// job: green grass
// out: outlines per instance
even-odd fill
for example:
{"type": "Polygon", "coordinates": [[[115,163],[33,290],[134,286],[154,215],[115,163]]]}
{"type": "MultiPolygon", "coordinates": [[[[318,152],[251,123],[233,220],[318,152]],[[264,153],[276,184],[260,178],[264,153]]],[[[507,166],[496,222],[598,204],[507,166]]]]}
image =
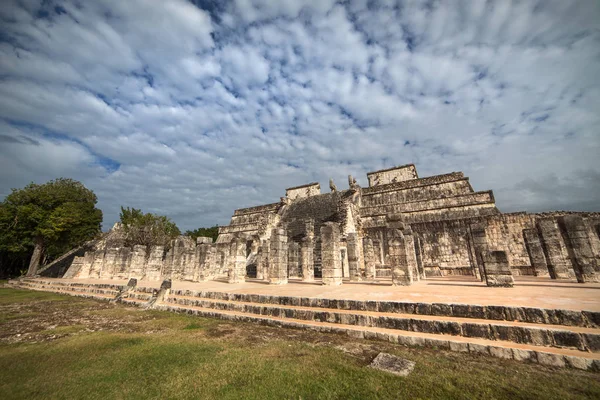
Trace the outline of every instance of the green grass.
{"type": "MultiPolygon", "coordinates": [[[[21,306],[26,313],[41,306],[47,311],[45,322],[52,323],[50,316],[63,313],[92,319],[37,332],[38,338],[58,332],[68,335],[55,340],[0,344],[0,391],[3,399],[189,399],[368,399],[381,398],[494,399],[551,399],[600,398],[600,375],[570,369],[554,369],[505,360],[425,349],[408,348],[380,342],[358,340],[338,335],[328,335],[242,323],[234,323],[156,311],[147,311],[51,294],[0,289],[0,304],[12,307],[21,306]],[[378,351],[387,351],[418,362],[413,374],[403,378],[365,367],[378,351]],[[362,349],[353,355],[339,350],[339,346],[362,349]],[[85,331],[86,324],[93,324],[94,332],[85,331]],[[106,326],[101,332],[97,326],[106,326]]],[[[14,320],[0,318],[0,338],[7,338],[14,320]]],[[[40,315],[31,315],[32,320],[39,319],[40,315]]]]}

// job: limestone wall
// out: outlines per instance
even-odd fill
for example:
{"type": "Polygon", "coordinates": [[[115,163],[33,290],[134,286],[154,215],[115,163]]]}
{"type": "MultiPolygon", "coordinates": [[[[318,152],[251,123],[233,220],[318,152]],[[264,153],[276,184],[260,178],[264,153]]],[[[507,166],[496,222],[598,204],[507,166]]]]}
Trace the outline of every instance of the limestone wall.
{"type": "Polygon", "coordinates": [[[286,189],[286,197],[291,200],[295,200],[297,199],[304,198],[321,194],[320,184],[315,182],[305,185],[295,187],[286,189]]]}
{"type": "Polygon", "coordinates": [[[372,187],[396,182],[400,182],[419,178],[418,177],[416,167],[412,164],[396,167],[388,169],[371,172],[367,174],[369,182],[369,186],[372,187]]]}

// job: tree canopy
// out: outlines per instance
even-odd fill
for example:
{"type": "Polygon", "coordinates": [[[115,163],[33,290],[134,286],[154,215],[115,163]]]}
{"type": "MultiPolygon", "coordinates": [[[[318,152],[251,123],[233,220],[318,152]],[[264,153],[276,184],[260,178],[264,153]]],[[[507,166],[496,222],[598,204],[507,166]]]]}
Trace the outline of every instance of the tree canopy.
{"type": "Polygon", "coordinates": [[[139,209],[121,207],[120,220],[126,236],[126,246],[143,245],[150,247],[159,245],[164,246],[168,246],[171,240],[175,238],[181,234],[179,229],[174,222],[167,217],[149,213],[144,213],[139,209]]]}
{"type": "Polygon", "coordinates": [[[13,189],[0,205],[0,251],[8,254],[14,261],[15,255],[28,258],[31,253],[28,275],[35,274],[44,254],[49,260],[55,258],[74,247],[78,246],[91,239],[101,231],[102,211],[96,208],[97,196],[78,181],[65,178],[60,178],[40,185],[32,183],[21,189],[13,189]]]}
{"type": "Polygon", "coordinates": [[[208,228],[201,227],[194,230],[189,230],[185,232],[185,235],[190,237],[194,239],[195,240],[199,237],[208,237],[212,238],[213,242],[217,240],[218,234],[218,225],[215,225],[215,226],[208,228]]]}

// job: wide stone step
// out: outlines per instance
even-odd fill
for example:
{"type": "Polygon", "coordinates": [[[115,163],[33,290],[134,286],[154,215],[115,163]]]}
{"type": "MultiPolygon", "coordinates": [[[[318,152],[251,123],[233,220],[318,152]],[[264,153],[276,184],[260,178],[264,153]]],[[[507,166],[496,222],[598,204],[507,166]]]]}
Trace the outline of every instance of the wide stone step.
{"type": "Polygon", "coordinates": [[[370,339],[382,340],[405,345],[435,347],[446,350],[482,354],[500,358],[532,362],[552,366],[562,367],[566,366],[587,370],[600,370],[600,359],[597,354],[576,350],[514,343],[505,341],[495,341],[483,339],[454,336],[450,337],[445,335],[400,331],[392,329],[340,324],[271,316],[261,316],[253,314],[226,310],[218,310],[195,306],[183,306],[170,303],[159,303],[154,308],[175,312],[185,313],[194,315],[239,321],[256,322],[267,325],[314,330],[320,332],[347,334],[352,337],[370,339]]]}
{"type": "Polygon", "coordinates": [[[404,314],[427,315],[491,320],[496,321],[511,321],[540,324],[574,326],[600,328],[600,312],[567,310],[563,309],[545,309],[539,308],[465,304],[423,303],[392,301],[360,300],[333,299],[236,293],[208,291],[172,290],[172,294],[221,300],[267,304],[297,306],[345,310],[381,312],[404,314]]]}
{"type": "Polygon", "coordinates": [[[109,294],[97,293],[86,291],[68,290],[58,287],[44,286],[34,287],[23,285],[13,285],[17,288],[55,293],[81,297],[90,298],[101,300],[111,300],[115,298],[115,294],[109,294]]]}
{"type": "Polygon", "coordinates": [[[164,301],[173,304],[239,312],[252,314],[358,326],[384,328],[405,331],[480,338],[489,340],[568,348],[596,352],[600,352],[600,328],[570,327],[506,321],[495,321],[464,318],[365,311],[344,310],[296,306],[289,306],[222,300],[170,294],[164,301]]]}
{"type": "Polygon", "coordinates": [[[47,284],[43,283],[35,282],[22,282],[16,286],[29,289],[36,290],[42,290],[60,292],[70,292],[85,293],[102,295],[114,297],[119,293],[119,290],[108,288],[102,288],[92,285],[75,286],[59,285],[52,283],[47,284]]]}

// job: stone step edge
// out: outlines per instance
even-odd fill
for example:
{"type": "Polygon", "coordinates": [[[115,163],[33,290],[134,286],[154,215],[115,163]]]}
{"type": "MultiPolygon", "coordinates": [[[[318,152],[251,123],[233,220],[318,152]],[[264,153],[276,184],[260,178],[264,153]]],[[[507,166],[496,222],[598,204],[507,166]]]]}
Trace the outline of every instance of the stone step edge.
{"type": "MultiPolygon", "coordinates": [[[[406,314],[479,319],[483,319],[495,321],[512,321],[552,325],[600,328],[600,312],[557,309],[547,309],[527,307],[499,306],[488,306],[468,304],[422,303],[395,301],[358,300],[332,299],[306,297],[266,295],[212,291],[196,291],[174,288],[171,292],[176,294],[207,297],[217,300],[240,301],[269,304],[304,306],[345,310],[391,312],[406,314]]],[[[44,281],[49,283],[93,286],[103,286],[109,284],[102,284],[52,281],[35,278],[27,278],[23,280],[37,282],[44,281]]],[[[136,286],[134,290],[150,293],[158,289],[153,287],[136,286]]],[[[125,285],[108,285],[124,289],[125,285]]]]}
{"type": "Polygon", "coordinates": [[[121,292],[117,289],[107,288],[101,287],[99,288],[86,286],[86,287],[65,286],[53,285],[41,284],[23,283],[16,285],[20,287],[25,287],[33,289],[49,289],[65,291],[75,291],[93,293],[102,293],[107,292],[115,295],[121,292]]]}
{"type": "Polygon", "coordinates": [[[344,334],[355,338],[380,340],[410,346],[434,347],[457,352],[466,352],[506,359],[513,359],[517,361],[526,361],[543,365],[558,367],[568,367],[585,370],[600,371],[600,358],[595,354],[578,351],[527,345],[517,345],[510,343],[498,343],[488,344],[486,340],[465,338],[460,337],[449,340],[440,335],[404,332],[400,332],[381,328],[368,328],[335,324],[312,322],[272,317],[262,317],[250,314],[212,310],[199,307],[182,307],[164,303],[158,303],[153,307],[156,309],[235,321],[252,322],[258,322],[266,325],[290,328],[313,330],[319,332],[344,334]]]}
{"type": "Polygon", "coordinates": [[[581,333],[570,331],[566,329],[547,329],[544,325],[529,327],[517,327],[513,325],[495,325],[487,320],[483,323],[444,321],[442,316],[438,319],[419,319],[411,316],[405,317],[399,314],[383,315],[371,315],[358,311],[295,307],[291,306],[277,306],[254,303],[231,302],[181,296],[170,294],[163,299],[164,303],[187,307],[198,307],[220,311],[238,312],[269,317],[276,317],[355,326],[386,329],[392,329],[398,331],[431,334],[438,334],[453,337],[464,337],[495,341],[503,341],[519,344],[528,344],[540,346],[549,346],[583,351],[600,352],[600,333],[581,333]]]}
{"type": "Polygon", "coordinates": [[[198,300],[226,304],[238,304],[246,306],[271,307],[281,309],[290,309],[304,311],[326,312],[377,317],[383,317],[429,321],[466,323],[470,324],[528,328],[535,329],[542,329],[556,331],[562,331],[580,333],[596,334],[600,335],[600,328],[594,327],[587,327],[545,324],[515,321],[501,320],[495,320],[471,318],[443,316],[423,314],[411,314],[395,313],[376,311],[354,310],[331,308],[303,306],[287,305],[226,300],[218,300],[213,298],[189,296],[174,294],[170,292],[167,298],[180,298],[192,300],[198,300]]]}
{"type": "Polygon", "coordinates": [[[480,319],[499,321],[513,321],[551,325],[574,326],[600,328],[600,312],[526,307],[500,306],[466,304],[422,303],[395,301],[332,299],[308,297],[265,295],[211,291],[196,291],[172,288],[171,293],[196,297],[214,298],[216,300],[241,301],[256,303],[301,306],[319,308],[328,308],[361,311],[390,312],[406,314],[439,316],[480,319]]]}
{"type": "Polygon", "coordinates": [[[16,288],[26,290],[30,290],[48,292],[79,297],[89,298],[108,301],[115,299],[115,296],[107,296],[95,293],[89,292],[85,292],[67,291],[54,289],[40,288],[33,288],[25,286],[13,285],[16,288]]]}
{"type": "MultiPolygon", "coordinates": [[[[168,311],[183,312],[215,318],[251,322],[259,321],[267,325],[313,330],[321,332],[339,333],[358,338],[382,340],[410,346],[418,346],[437,347],[447,350],[459,352],[467,352],[520,361],[527,361],[544,365],[559,367],[568,367],[585,370],[600,371],[600,359],[594,358],[595,354],[571,350],[524,345],[509,344],[495,343],[493,345],[474,343],[475,341],[488,342],[483,339],[456,337],[451,340],[442,339],[443,335],[426,334],[424,333],[400,332],[382,328],[370,328],[315,322],[309,323],[305,321],[271,317],[267,318],[240,313],[202,309],[198,307],[180,307],[164,303],[156,304],[151,308],[168,311]]],[[[91,298],[98,300],[111,300],[111,298],[90,295],[86,293],[68,292],[55,292],[61,294],[91,298]]],[[[145,304],[142,302],[134,302],[138,305],[145,304]]]]}
{"type": "Polygon", "coordinates": [[[79,287],[85,287],[92,286],[104,289],[108,289],[119,290],[127,285],[112,284],[104,283],[84,283],[67,281],[65,282],[61,282],[57,280],[43,280],[35,278],[20,279],[22,280],[11,281],[7,282],[10,284],[16,282],[28,284],[33,284],[52,285],[56,286],[79,287]]]}

